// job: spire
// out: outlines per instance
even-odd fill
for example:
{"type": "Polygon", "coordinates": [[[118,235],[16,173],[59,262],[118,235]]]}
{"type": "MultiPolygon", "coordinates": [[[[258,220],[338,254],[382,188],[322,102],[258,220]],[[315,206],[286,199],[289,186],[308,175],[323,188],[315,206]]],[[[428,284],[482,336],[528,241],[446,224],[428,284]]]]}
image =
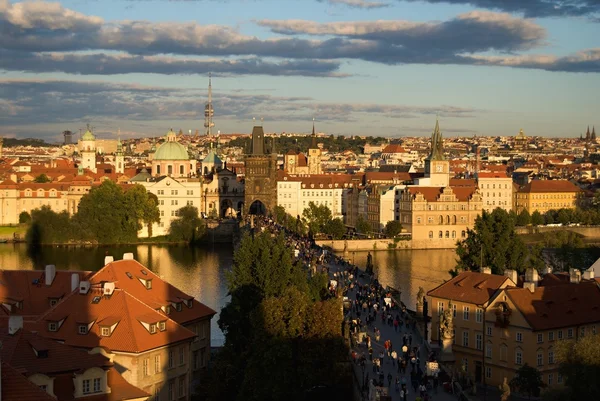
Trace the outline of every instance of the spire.
{"type": "Polygon", "coordinates": [[[594,140],[596,139],[595,127],[592,128],[591,139],[594,140]]]}
{"type": "Polygon", "coordinates": [[[311,139],[311,144],[310,149],[315,149],[319,146],[317,146],[317,141],[315,129],[315,118],[313,118],[313,123],[311,139]]]}
{"type": "Polygon", "coordinates": [[[431,153],[429,157],[430,160],[444,160],[443,141],[442,135],[440,130],[438,117],[436,119],[436,124],[434,130],[432,134],[431,153]]]}
{"type": "Polygon", "coordinates": [[[120,140],[120,128],[118,128],[118,135],[117,146],[116,155],[121,156],[123,152],[122,151],[122,144],[120,140]]]}

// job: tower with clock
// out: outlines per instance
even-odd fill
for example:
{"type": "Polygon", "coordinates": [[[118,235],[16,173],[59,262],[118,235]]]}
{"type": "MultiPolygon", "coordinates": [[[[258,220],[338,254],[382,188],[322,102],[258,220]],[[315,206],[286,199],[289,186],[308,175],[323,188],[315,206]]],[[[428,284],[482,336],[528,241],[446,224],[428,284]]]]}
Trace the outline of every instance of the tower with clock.
{"type": "Polygon", "coordinates": [[[435,128],[432,134],[431,145],[431,153],[425,160],[425,177],[429,178],[429,185],[434,186],[447,187],[449,184],[449,162],[444,155],[442,135],[439,126],[439,122],[436,118],[436,123],[435,128]]]}

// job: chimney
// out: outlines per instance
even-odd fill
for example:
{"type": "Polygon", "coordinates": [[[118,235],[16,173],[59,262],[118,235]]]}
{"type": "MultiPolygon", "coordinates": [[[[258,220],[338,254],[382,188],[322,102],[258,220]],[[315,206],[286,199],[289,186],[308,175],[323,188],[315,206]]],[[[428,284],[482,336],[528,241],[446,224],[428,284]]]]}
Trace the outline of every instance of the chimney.
{"type": "Polygon", "coordinates": [[[537,285],[533,282],[524,282],[523,284],[523,288],[526,289],[527,289],[532,293],[534,293],[537,285]]]}
{"type": "Polygon", "coordinates": [[[481,272],[481,273],[486,274],[487,274],[491,275],[492,273],[491,268],[489,267],[482,267],[481,272]]]}
{"type": "Polygon", "coordinates": [[[587,280],[593,280],[595,277],[594,271],[592,268],[588,268],[583,274],[583,278],[587,280]]]}
{"type": "Polygon", "coordinates": [[[529,268],[526,270],[525,277],[525,282],[532,282],[536,284],[536,286],[539,280],[539,276],[537,270],[533,268],[529,268]]]}
{"type": "Polygon", "coordinates": [[[569,268],[570,283],[579,284],[581,280],[581,272],[577,269],[571,268],[570,270],[569,268]]]}
{"type": "Polygon", "coordinates": [[[90,289],[91,285],[92,284],[88,281],[81,281],[79,287],[79,293],[84,295],[88,293],[90,289]]]}
{"type": "Polygon", "coordinates": [[[133,253],[124,253],[123,258],[123,260],[134,260],[134,256],[133,253]]]}
{"type": "Polygon", "coordinates": [[[542,270],[542,274],[544,275],[549,274],[551,274],[553,271],[552,267],[548,266],[547,266],[542,270]]]}
{"type": "Polygon", "coordinates": [[[56,269],[55,265],[46,265],[45,270],[45,285],[50,286],[54,280],[54,279],[56,275],[56,269]]]}
{"type": "Polygon", "coordinates": [[[105,266],[114,261],[114,257],[112,256],[105,256],[104,260],[104,264],[105,266]]]}
{"type": "Polygon", "coordinates": [[[9,315],[9,320],[8,335],[12,335],[16,334],[19,330],[23,328],[23,316],[21,316],[11,315],[10,317],[9,315]]]}
{"type": "Polygon", "coordinates": [[[75,273],[74,272],[71,276],[71,290],[72,292],[76,290],[79,286],[80,281],[79,274],[75,273]]]}
{"type": "Polygon", "coordinates": [[[113,293],[115,289],[115,283],[111,282],[105,282],[103,286],[103,294],[106,296],[111,296],[113,293]]]}
{"type": "Polygon", "coordinates": [[[510,269],[506,269],[504,272],[504,276],[505,276],[513,281],[516,286],[518,283],[518,274],[516,270],[510,269]]]}

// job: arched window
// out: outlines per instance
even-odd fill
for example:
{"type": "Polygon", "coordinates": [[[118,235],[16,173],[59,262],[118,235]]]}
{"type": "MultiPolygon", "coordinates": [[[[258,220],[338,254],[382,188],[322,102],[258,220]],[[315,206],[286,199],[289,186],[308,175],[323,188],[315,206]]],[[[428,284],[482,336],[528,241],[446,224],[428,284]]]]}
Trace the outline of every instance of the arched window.
{"type": "Polygon", "coordinates": [[[161,174],[161,170],[160,165],[157,165],[156,168],[156,174],[159,175],[161,174]]]}
{"type": "Polygon", "coordinates": [[[167,168],[167,172],[169,176],[173,174],[173,167],[172,165],[168,165],[167,168]]]}
{"type": "Polygon", "coordinates": [[[441,231],[439,231],[439,237],[440,239],[443,238],[443,232],[441,231]]]}
{"type": "Polygon", "coordinates": [[[179,173],[180,175],[184,175],[184,165],[180,165],[179,168],[179,173]]]}
{"type": "Polygon", "coordinates": [[[420,224],[421,224],[421,217],[417,217],[417,223],[420,224]]]}
{"type": "Polygon", "coordinates": [[[443,216],[440,215],[439,218],[439,224],[442,225],[444,220],[443,221],[443,216]]]}
{"type": "Polygon", "coordinates": [[[461,233],[461,238],[465,238],[466,236],[466,232],[464,229],[461,233]]]}
{"type": "Polygon", "coordinates": [[[455,239],[456,237],[456,231],[452,231],[452,238],[455,239]]]}
{"type": "Polygon", "coordinates": [[[433,239],[433,231],[429,231],[429,238],[432,239],[433,239]]]}
{"type": "Polygon", "coordinates": [[[446,224],[449,225],[450,225],[450,217],[448,214],[446,217],[446,224]]]}
{"type": "Polygon", "coordinates": [[[453,222],[452,224],[456,225],[457,223],[457,219],[456,215],[454,215],[452,220],[453,222]]]}
{"type": "Polygon", "coordinates": [[[450,237],[449,232],[450,231],[445,231],[445,238],[449,238],[450,237]]]}

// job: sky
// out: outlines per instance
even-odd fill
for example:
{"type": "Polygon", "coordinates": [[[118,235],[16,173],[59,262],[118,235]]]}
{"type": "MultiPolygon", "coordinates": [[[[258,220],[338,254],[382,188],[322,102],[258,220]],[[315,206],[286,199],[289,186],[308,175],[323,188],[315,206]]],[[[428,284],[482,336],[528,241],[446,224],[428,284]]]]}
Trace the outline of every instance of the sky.
{"type": "Polygon", "coordinates": [[[530,136],[575,137],[586,131],[587,125],[600,127],[600,0],[65,0],[58,2],[0,0],[0,137],[35,137],[58,142],[64,129],[79,133],[89,123],[100,138],[159,136],[171,129],[204,133],[204,105],[207,99],[209,72],[212,76],[215,133],[248,133],[260,119],[266,132],[311,132],[314,118],[317,131],[337,135],[368,135],[394,137],[429,135],[438,117],[444,136],[510,136],[522,129],[530,136]]]}

